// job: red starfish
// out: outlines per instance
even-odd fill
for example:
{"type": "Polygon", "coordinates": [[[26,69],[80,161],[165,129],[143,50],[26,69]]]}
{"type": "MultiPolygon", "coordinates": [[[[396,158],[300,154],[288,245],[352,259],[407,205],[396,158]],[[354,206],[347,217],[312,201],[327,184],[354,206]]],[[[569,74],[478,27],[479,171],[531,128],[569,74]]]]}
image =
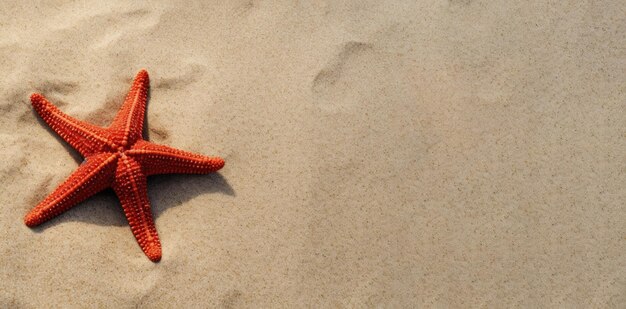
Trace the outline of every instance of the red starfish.
{"type": "Polygon", "coordinates": [[[104,189],[111,187],[118,197],[135,238],[143,251],[153,263],[159,261],[162,255],[161,246],[154,222],[147,194],[147,176],[156,174],[173,173],[184,173],[203,174],[216,171],[224,166],[224,160],[218,157],[208,157],[148,142],[142,139],[142,133],[149,81],[148,72],[142,69],[137,75],[126,99],[111,125],[105,129],[73,118],[63,113],[40,94],[32,94],[30,98],[33,106],[42,119],[59,135],[82,155],[86,160],[60,186],[25,216],[24,223],[31,228],[49,220],[104,189]]]}

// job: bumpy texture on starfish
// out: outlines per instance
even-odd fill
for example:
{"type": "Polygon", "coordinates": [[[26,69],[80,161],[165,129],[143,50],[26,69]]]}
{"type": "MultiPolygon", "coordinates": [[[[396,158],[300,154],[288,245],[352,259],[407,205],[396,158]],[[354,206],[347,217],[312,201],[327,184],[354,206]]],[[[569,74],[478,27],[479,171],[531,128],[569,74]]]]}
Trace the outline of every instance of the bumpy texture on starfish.
{"type": "Polygon", "coordinates": [[[154,222],[147,194],[147,176],[156,174],[173,173],[182,173],[203,174],[216,171],[224,166],[224,160],[218,157],[209,157],[187,152],[161,145],[154,144],[142,139],[142,133],[149,81],[148,73],[142,69],[136,76],[127,98],[110,126],[105,129],[73,118],[63,113],[40,94],[32,94],[30,99],[35,110],[50,127],[85,158],[84,162],[54,191],[25,216],[24,223],[31,228],[49,220],[104,189],[111,187],[118,197],[132,231],[140,247],[150,260],[156,262],[160,260],[162,255],[161,246],[154,222]]]}

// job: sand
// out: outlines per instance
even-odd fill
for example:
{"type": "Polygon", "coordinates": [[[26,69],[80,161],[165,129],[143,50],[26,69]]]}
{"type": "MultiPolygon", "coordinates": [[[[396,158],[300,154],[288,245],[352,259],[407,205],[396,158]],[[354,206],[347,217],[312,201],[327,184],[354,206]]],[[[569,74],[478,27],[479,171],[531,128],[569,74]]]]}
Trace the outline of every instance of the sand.
{"type": "Polygon", "coordinates": [[[626,300],[626,2],[622,1],[375,1],[264,1],[248,0],[128,4],[124,1],[53,1],[36,4],[27,0],[0,3],[0,206],[0,307],[32,308],[37,307],[289,307],[421,307],[532,307],[625,308],[626,300]],[[154,142],[209,155],[221,155],[228,163],[218,174],[203,176],[169,175],[149,178],[149,194],[163,246],[163,260],[155,265],[139,250],[113,191],[102,192],[42,226],[31,230],[23,224],[22,217],[74,170],[83,159],[40,121],[27,101],[31,92],[41,92],[71,116],[105,126],[112,120],[137,70],[147,68],[153,80],[147,112],[147,137],[154,142]]]}

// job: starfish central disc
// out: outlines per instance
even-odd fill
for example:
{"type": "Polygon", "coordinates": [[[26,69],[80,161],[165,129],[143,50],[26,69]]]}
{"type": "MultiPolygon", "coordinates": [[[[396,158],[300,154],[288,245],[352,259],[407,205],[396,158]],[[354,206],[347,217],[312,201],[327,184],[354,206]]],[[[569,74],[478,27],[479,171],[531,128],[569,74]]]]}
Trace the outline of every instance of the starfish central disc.
{"type": "Polygon", "coordinates": [[[65,181],[25,216],[24,223],[31,228],[51,219],[93,195],[107,188],[112,188],[118,197],[133,234],[142,250],[151,261],[160,261],[162,254],[161,245],[156,229],[147,193],[147,176],[158,174],[175,173],[204,174],[217,171],[225,165],[224,160],[218,157],[210,157],[156,144],[143,140],[142,135],[149,84],[148,72],[142,69],[137,75],[123,104],[110,126],[105,128],[93,125],[66,115],[39,93],[31,95],[31,103],[38,114],[56,133],[83,156],[85,160],[65,181]]]}

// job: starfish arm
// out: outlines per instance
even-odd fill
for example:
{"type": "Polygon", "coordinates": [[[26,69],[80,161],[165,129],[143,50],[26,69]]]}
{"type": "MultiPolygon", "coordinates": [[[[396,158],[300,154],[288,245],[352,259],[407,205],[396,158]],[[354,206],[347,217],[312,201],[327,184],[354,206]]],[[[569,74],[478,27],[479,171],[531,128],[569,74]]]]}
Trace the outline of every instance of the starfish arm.
{"type": "Polygon", "coordinates": [[[118,133],[119,143],[123,146],[131,145],[142,136],[148,90],[149,88],[149,77],[146,70],[141,70],[136,76],[128,94],[121,108],[110,127],[118,133]]]}
{"type": "Polygon", "coordinates": [[[56,189],[25,216],[24,221],[27,226],[31,227],[36,226],[55,217],[66,210],[83,201],[89,197],[105,189],[110,186],[114,178],[115,164],[116,156],[110,153],[104,153],[89,157],[82,165],[75,171],[56,189]]]}
{"type": "Polygon", "coordinates": [[[209,157],[172,148],[167,146],[155,144],[141,140],[136,143],[127,153],[140,162],[146,175],[150,175],[170,173],[197,174],[204,174],[217,171],[223,167],[225,163],[223,159],[219,157],[209,157]]]}
{"type": "Polygon", "coordinates": [[[152,214],[147,192],[147,180],[139,163],[132,158],[125,155],[122,155],[118,162],[115,182],[113,188],[121,203],[123,209],[132,231],[139,245],[148,258],[154,262],[160,261],[162,255],[161,246],[152,214]]]}
{"type": "Polygon", "coordinates": [[[108,132],[104,129],[76,119],[64,113],[51,103],[41,94],[35,93],[30,96],[33,107],[40,116],[55,132],[75,149],[84,157],[89,156],[104,149],[106,145],[110,146],[113,145],[108,136],[108,132]]]}

